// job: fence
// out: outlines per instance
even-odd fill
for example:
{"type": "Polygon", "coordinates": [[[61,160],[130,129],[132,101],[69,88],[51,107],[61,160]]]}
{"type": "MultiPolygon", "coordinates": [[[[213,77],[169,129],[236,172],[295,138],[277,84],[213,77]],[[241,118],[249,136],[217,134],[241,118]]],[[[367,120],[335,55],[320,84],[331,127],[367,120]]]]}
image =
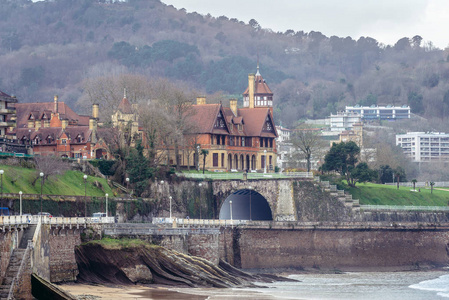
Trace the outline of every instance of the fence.
{"type": "MultiPolygon", "coordinates": [[[[431,188],[430,187],[430,181],[426,182],[416,182],[415,185],[416,188],[427,187],[431,188]]],[[[435,187],[449,187],[449,182],[444,182],[444,181],[442,182],[435,182],[434,188],[435,187]]],[[[413,187],[413,183],[409,182],[400,182],[399,184],[400,186],[409,187],[413,187]]],[[[393,183],[389,182],[391,183],[385,183],[385,185],[392,185],[396,186],[397,184],[398,183],[393,183]]]]}
{"type": "Polygon", "coordinates": [[[233,226],[245,224],[252,221],[244,220],[228,220],[206,219],[196,219],[174,218],[153,218],[153,224],[158,225],[162,225],[169,224],[173,226],[209,226],[213,227],[224,226],[233,226]]]}
{"type": "Polygon", "coordinates": [[[54,217],[34,215],[18,215],[16,216],[0,216],[0,225],[10,225],[33,224],[38,224],[40,219],[42,224],[59,225],[71,225],[88,224],[92,224],[115,223],[115,217],[72,217],[74,218],[66,217],[54,217]]]}
{"type": "Polygon", "coordinates": [[[247,173],[239,172],[241,173],[229,172],[219,172],[215,173],[207,173],[203,174],[195,173],[176,173],[176,175],[180,177],[191,178],[203,179],[224,180],[242,180],[246,173],[247,179],[275,179],[279,178],[283,179],[290,178],[314,178],[313,173],[311,172],[300,172],[278,173],[247,173]]]}
{"type": "Polygon", "coordinates": [[[364,210],[377,211],[436,211],[449,212],[449,207],[447,206],[399,206],[377,205],[360,205],[360,209],[364,210]]]}

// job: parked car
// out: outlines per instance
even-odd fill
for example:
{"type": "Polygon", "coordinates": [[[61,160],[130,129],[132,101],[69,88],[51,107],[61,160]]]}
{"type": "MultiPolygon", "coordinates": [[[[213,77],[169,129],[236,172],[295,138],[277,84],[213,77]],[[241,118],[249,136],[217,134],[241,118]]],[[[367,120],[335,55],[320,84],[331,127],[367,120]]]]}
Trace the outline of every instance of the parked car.
{"type": "Polygon", "coordinates": [[[39,211],[38,216],[42,216],[51,218],[52,216],[50,213],[46,212],[40,212],[39,211]]]}
{"type": "Polygon", "coordinates": [[[93,213],[92,217],[92,221],[97,223],[100,222],[101,218],[106,217],[106,213],[98,212],[97,213],[93,213]]]}

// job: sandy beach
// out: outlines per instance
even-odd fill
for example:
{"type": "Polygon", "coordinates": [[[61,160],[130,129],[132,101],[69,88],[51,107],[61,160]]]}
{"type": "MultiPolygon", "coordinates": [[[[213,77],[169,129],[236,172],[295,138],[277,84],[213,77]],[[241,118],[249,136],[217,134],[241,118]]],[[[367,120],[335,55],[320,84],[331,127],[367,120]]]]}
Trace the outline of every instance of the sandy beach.
{"type": "Polygon", "coordinates": [[[115,299],[145,299],[158,300],[162,299],[181,300],[186,300],[190,299],[195,300],[203,300],[207,298],[206,296],[187,294],[171,291],[166,288],[160,287],[151,288],[149,287],[136,285],[134,286],[108,286],[100,285],[78,284],[63,284],[58,286],[71,294],[81,300],[108,299],[114,300],[115,299]]]}
{"type": "Polygon", "coordinates": [[[240,300],[243,298],[247,300],[269,300],[276,299],[272,296],[262,294],[259,292],[240,289],[200,288],[176,288],[170,289],[166,287],[151,287],[135,285],[114,286],[79,284],[71,283],[73,284],[63,284],[58,286],[75,296],[80,300],[114,299],[134,299],[139,300],[143,299],[158,300],[219,300],[240,300]]]}

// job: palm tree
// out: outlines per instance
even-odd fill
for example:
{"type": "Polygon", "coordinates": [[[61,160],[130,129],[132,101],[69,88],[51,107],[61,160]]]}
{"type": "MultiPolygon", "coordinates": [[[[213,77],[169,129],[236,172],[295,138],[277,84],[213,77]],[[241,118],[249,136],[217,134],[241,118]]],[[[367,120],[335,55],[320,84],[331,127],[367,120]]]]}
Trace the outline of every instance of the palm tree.
{"type": "Polygon", "coordinates": [[[416,179],[412,179],[411,181],[413,184],[413,190],[416,191],[415,186],[415,185],[417,181],[416,179]]]}
{"type": "Polygon", "coordinates": [[[203,155],[203,175],[205,171],[205,166],[206,156],[208,155],[209,151],[204,149],[201,149],[201,155],[203,155]]]}

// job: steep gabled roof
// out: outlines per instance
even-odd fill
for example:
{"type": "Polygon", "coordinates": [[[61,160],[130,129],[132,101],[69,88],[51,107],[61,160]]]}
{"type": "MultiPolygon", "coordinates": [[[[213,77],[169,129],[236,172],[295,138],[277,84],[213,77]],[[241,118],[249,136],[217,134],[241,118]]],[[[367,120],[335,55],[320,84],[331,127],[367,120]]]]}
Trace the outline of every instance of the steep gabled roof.
{"type": "Polygon", "coordinates": [[[192,105],[193,114],[190,118],[191,121],[195,123],[198,129],[198,133],[210,133],[225,134],[229,133],[229,129],[225,121],[224,127],[226,129],[215,128],[214,125],[220,112],[222,115],[224,120],[226,120],[226,115],[224,112],[221,104],[203,104],[201,105],[192,105]]]}
{"type": "MultiPolygon", "coordinates": [[[[255,89],[254,94],[270,94],[272,95],[273,93],[268,86],[266,82],[260,74],[258,69],[255,78],[255,89]]],[[[243,94],[248,96],[249,92],[249,88],[248,86],[243,94]]]]}
{"type": "Polygon", "coordinates": [[[261,107],[263,108],[240,108],[238,111],[239,116],[242,116],[244,121],[244,129],[247,136],[255,136],[272,137],[276,137],[277,135],[276,131],[273,123],[273,132],[269,133],[267,132],[263,132],[263,128],[267,117],[272,121],[271,113],[269,108],[261,107]]]}
{"type": "Polygon", "coordinates": [[[120,103],[118,107],[118,110],[124,114],[131,114],[133,113],[131,104],[130,103],[126,97],[127,96],[125,96],[120,103]]]}
{"type": "MultiPolygon", "coordinates": [[[[39,119],[45,112],[51,115],[47,116],[50,118],[52,113],[54,113],[54,102],[45,102],[41,103],[15,103],[16,110],[17,122],[16,120],[17,128],[23,128],[27,127],[27,120],[32,113],[34,117],[39,119]]],[[[60,115],[60,118],[64,118],[69,120],[78,125],[83,126],[89,126],[89,116],[83,116],[76,113],[69,107],[63,102],[58,102],[58,111],[60,115]]]]}

